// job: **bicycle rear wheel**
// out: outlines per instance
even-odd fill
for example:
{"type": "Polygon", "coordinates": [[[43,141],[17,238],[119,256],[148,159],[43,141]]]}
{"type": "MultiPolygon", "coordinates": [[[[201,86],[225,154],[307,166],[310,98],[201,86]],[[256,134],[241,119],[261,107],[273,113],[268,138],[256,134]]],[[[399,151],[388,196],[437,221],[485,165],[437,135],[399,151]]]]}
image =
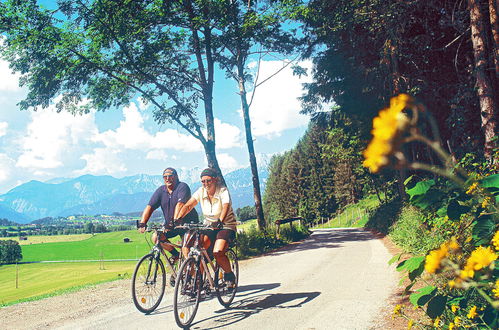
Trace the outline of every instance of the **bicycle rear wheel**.
{"type": "Polygon", "coordinates": [[[237,291],[238,286],[239,270],[237,257],[235,253],[232,249],[227,249],[226,255],[229,259],[232,271],[235,276],[235,282],[230,284],[226,283],[224,280],[224,272],[221,267],[217,266],[216,277],[216,285],[215,287],[218,300],[224,307],[228,308],[234,299],[237,291]]]}
{"type": "Polygon", "coordinates": [[[160,303],[165,292],[166,276],[164,265],[159,256],[157,257],[151,253],[142,257],[137,264],[134,271],[132,279],[132,297],[135,305],[138,310],[146,314],[150,313],[156,309],[160,303]]]}
{"type": "Polygon", "coordinates": [[[173,302],[175,320],[178,326],[183,328],[187,327],[192,323],[197,312],[200,300],[201,286],[202,282],[201,273],[196,261],[192,256],[183,262],[178,272],[174,293],[174,304],[173,302]]]}

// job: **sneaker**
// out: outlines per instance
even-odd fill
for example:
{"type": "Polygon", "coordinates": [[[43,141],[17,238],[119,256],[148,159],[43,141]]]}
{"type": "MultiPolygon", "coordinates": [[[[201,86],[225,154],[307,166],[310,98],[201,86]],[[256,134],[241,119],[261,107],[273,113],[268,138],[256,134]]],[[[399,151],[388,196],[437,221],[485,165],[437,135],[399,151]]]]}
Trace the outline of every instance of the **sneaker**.
{"type": "Polygon", "coordinates": [[[174,265],[179,261],[179,256],[173,256],[173,255],[168,258],[168,259],[171,264],[174,265]]]}
{"type": "Polygon", "coordinates": [[[224,280],[226,283],[228,287],[232,287],[235,283],[236,281],[235,274],[232,272],[228,273],[224,273],[224,280]]]}
{"type": "Polygon", "coordinates": [[[173,274],[170,276],[170,285],[171,287],[175,287],[176,276],[173,274]]]}

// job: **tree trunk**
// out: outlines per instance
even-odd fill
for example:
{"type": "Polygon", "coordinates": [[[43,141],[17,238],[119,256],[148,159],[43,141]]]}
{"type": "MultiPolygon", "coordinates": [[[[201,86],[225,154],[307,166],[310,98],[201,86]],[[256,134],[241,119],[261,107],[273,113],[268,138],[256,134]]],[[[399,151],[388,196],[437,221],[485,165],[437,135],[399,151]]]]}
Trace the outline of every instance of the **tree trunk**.
{"type": "Polygon", "coordinates": [[[490,23],[492,32],[493,48],[492,46],[493,51],[493,55],[495,67],[495,74],[496,84],[499,79],[499,24],[497,10],[497,0],[489,0],[489,7],[490,23]]]}
{"type": "Polygon", "coordinates": [[[238,69],[239,88],[242,107],[246,138],[252,175],[255,206],[258,226],[260,230],[263,230],[266,226],[262,205],[258,171],[253,142],[249,112],[249,106],[247,102],[244,78],[244,69],[242,63],[238,63],[237,69],[238,69]]]}
{"type": "Polygon", "coordinates": [[[487,158],[491,158],[493,149],[495,144],[493,140],[495,136],[496,126],[496,106],[494,94],[493,84],[486,70],[493,66],[488,63],[486,51],[486,39],[483,24],[484,17],[481,10],[479,0],[469,0],[471,34],[471,38],[474,52],[476,84],[477,92],[480,105],[481,123],[485,138],[484,153],[487,158]]]}

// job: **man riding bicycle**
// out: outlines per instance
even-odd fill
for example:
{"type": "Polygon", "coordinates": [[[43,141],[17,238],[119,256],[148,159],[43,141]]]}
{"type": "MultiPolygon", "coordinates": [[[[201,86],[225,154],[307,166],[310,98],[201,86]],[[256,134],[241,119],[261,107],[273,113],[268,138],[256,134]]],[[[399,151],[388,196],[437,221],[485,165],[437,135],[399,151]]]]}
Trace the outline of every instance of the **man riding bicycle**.
{"type": "MultiPolygon", "coordinates": [[[[173,228],[179,223],[174,223],[174,219],[178,219],[180,211],[185,204],[191,197],[191,192],[189,186],[185,183],[179,181],[178,174],[174,168],[168,167],[163,172],[163,177],[165,185],[159,186],[150,199],[142,214],[141,220],[138,225],[139,232],[144,233],[149,219],[154,211],[159,207],[161,207],[165,220],[164,225],[167,231],[159,235],[159,240],[163,248],[170,252],[174,261],[179,258],[179,253],[174,247],[169,244],[162,244],[169,242],[168,238],[172,238],[178,235],[182,236],[186,231],[173,228]]],[[[182,220],[186,222],[198,222],[198,215],[195,209],[191,209],[182,220]]],[[[155,243],[158,238],[154,233],[152,239],[155,243]]]]}

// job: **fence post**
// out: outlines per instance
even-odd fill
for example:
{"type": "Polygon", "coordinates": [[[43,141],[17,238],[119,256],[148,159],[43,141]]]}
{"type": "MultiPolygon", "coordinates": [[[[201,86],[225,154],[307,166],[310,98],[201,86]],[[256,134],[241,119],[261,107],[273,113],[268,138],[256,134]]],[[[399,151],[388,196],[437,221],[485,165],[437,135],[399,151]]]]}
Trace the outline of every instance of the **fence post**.
{"type": "Polygon", "coordinates": [[[18,273],[18,264],[16,261],[16,289],[18,289],[18,276],[19,278],[18,273]]]}

